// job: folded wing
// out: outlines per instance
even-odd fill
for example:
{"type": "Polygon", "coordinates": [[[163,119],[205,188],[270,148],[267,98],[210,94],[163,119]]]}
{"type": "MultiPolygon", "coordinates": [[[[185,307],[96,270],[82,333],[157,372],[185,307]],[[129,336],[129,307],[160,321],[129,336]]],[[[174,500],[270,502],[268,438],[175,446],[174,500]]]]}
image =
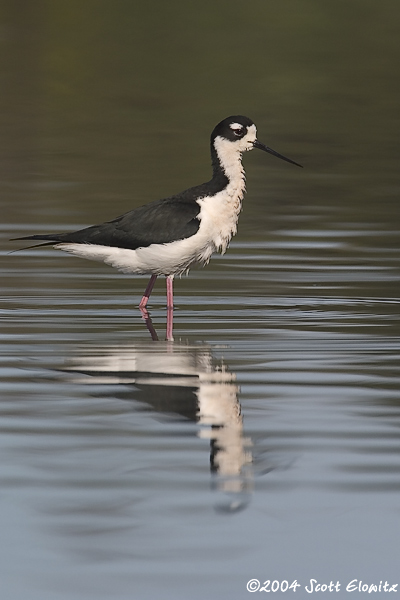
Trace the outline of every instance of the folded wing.
{"type": "Polygon", "coordinates": [[[188,201],[184,198],[176,197],[156,201],[128,212],[111,221],[89,227],[75,232],[56,234],[40,234],[17,238],[21,240],[46,240],[46,244],[57,243],[77,243],[102,245],[130,249],[134,250],[140,247],[146,247],[152,244],[162,244],[190,237],[197,232],[200,224],[198,217],[200,208],[197,202],[188,201]]]}

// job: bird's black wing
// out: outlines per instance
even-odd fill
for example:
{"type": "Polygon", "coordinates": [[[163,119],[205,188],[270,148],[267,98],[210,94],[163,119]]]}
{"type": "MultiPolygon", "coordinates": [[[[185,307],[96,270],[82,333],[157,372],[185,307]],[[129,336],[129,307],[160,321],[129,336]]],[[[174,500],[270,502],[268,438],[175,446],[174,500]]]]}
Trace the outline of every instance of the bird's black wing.
{"type": "Polygon", "coordinates": [[[146,247],[152,244],[162,244],[190,237],[197,232],[200,224],[198,217],[200,210],[199,204],[183,193],[179,196],[159,200],[132,210],[111,221],[96,225],[74,232],[68,233],[35,235],[19,238],[25,240],[47,240],[47,243],[72,243],[93,244],[124,248],[133,250],[142,247],[146,247]]]}

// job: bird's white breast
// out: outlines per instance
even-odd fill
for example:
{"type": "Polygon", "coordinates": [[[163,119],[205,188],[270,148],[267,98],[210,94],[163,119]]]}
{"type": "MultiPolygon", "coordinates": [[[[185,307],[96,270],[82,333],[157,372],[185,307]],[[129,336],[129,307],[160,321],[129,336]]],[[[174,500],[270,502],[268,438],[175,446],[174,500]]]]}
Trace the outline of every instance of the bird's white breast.
{"type": "Polygon", "coordinates": [[[235,235],[237,230],[237,223],[241,209],[245,186],[244,178],[241,178],[239,182],[229,184],[225,189],[214,196],[199,199],[198,202],[201,208],[199,216],[200,221],[199,236],[203,234],[205,238],[208,238],[208,242],[214,245],[213,251],[219,251],[224,253],[233,235],[235,235]]]}

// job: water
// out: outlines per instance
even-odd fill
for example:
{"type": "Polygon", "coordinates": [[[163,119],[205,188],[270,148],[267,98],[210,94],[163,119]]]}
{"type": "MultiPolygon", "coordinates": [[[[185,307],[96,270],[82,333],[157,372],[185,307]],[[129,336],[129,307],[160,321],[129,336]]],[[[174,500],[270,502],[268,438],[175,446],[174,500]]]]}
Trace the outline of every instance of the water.
{"type": "Polygon", "coordinates": [[[248,580],[298,582],[297,597],[305,598],[312,578],[323,584],[339,583],[342,596],[353,579],[364,584],[398,583],[400,457],[399,184],[397,157],[399,86],[394,73],[399,51],[397,3],[319,3],[311,1],[273,7],[257,1],[250,16],[245,8],[223,2],[205,3],[199,13],[177,1],[139,9],[125,2],[93,6],[39,3],[18,13],[11,4],[2,12],[3,82],[1,113],[2,146],[0,361],[1,594],[6,600],[202,598],[249,598],[248,580]],[[7,254],[19,244],[8,239],[33,232],[63,231],[108,219],[134,206],[208,179],[207,137],[217,120],[235,112],[247,113],[258,123],[260,140],[305,165],[304,171],[255,152],[245,156],[248,188],[238,234],[227,253],[175,283],[174,342],[165,342],[165,282],[157,281],[149,309],[159,340],[154,342],[137,308],[147,278],[124,276],[103,265],[73,258],[48,248],[7,254]]]}
{"type": "MultiPolygon", "coordinates": [[[[386,268],[364,268],[326,264],[325,231],[305,245],[300,230],[281,231],[273,244],[233,243],[230,253],[176,284],[175,343],[165,342],[164,285],[157,284],[151,314],[161,341],[153,343],[136,307],[145,281],[125,278],[104,267],[58,255],[53,250],[7,256],[3,274],[8,285],[2,316],[2,439],[3,537],[8,540],[2,560],[5,586],[10,585],[10,597],[19,597],[29,585],[37,597],[152,597],[163,592],[168,597],[202,597],[205,592],[220,597],[245,597],[248,579],[296,580],[304,586],[310,578],[348,582],[355,578],[371,581],[396,578],[400,447],[398,299],[388,294],[400,276],[392,251],[386,268]],[[321,256],[306,258],[314,242],[321,256]],[[379,288],[383,297],[374,297],[369,288],[379,288]],[[287,288],[290,281],[291,296],[278,291],[287,288]],[[23,579],[14,571],[22,564],[23,579]]],[[[335,232],[336,246],[358,241],[357,235],[335,232]]]]}

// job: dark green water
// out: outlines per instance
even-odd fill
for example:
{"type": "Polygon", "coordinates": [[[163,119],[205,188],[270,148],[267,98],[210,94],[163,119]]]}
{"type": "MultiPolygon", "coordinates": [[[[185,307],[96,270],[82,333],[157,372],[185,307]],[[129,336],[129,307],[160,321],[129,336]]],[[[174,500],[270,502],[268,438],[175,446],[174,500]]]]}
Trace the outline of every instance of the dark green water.
{"type": "Polygon", "coordinates": [[[399,108],[400,8],[396,1],[327,1],[163,3],[89,2],[3,2],[0,6],[0,149],[1,237],[0,374],[1,588],[4,599],[60,599],[248,598],[248,580],[299,581],[296,597],[305,598],[310,580],[341,582],[339,598],[350,581],[399,583],[398,562],[400,467],[400,326],[399,108]],[[306,166],[303,171],[257,151],[245,156],[248,189],[238,233],[226,255],[176,282],[175,343],[165,343],[165,282],[158,281],[149,311],[161,342],[152,342],[137,307],[147,279],[125,277],[109,268],[44,249],[7,254],[19,245],[8,238],[30,233],[67,230],[109,219],[131,208],[209,179],[208,135],[219,120],[234,113],[248,114],[258,124],[258,139],[306,166]]]}

